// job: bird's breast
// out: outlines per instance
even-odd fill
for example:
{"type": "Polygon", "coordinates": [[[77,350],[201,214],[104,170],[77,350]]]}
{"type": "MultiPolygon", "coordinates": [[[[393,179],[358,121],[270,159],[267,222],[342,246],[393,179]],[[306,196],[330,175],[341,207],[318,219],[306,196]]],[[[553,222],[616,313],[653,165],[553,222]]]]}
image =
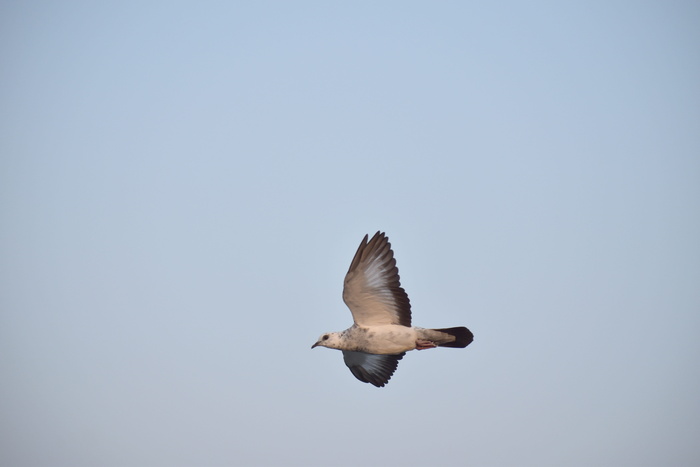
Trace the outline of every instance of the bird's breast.
{"type": "Polygon", "coordinates": [[[355,326],[350,328],[345,332],[347,341],[356,347],[353,350],[376,354],[396,354],[415,349],[417,335],[415,330],[409,327],[398,325],[383,325],[367,327],[355,326]]]}

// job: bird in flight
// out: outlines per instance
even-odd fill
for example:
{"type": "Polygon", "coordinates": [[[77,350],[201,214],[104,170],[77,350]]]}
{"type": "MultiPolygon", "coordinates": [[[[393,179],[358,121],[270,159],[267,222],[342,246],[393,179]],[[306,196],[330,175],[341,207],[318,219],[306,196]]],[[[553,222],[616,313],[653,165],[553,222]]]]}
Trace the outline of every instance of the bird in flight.
{"type": "Polygon", "coordinates": [[[386,385],[407,351],[431,349],[437,347],[464,348],[473,341],[473,334],[465,327],[434,329],[412,327],[410,300],[401,285],[395,258],[388,239],[384,233],[379,231],[369,240],[366,234],[352,261],[344,281],[343,299],[352,313],[354,324],[342,332],[324,333],[312,347],[321,346],[342,351],[345,364],[356,378],[380,388],[386,385]]]}

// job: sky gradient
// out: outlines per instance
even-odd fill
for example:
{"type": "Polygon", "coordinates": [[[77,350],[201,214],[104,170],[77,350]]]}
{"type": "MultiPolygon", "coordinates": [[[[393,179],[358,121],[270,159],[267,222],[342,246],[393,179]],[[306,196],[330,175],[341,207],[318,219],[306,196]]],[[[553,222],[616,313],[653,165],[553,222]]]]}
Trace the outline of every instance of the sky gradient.
{"type": "Polygon", "coordinates": [[[533,2],[52,2],[0,3],[0,444],[1,466],[611,466],[688,466],[700,464],[700,343],[700,5],[691,1],[533,2]],[[353,322],[341,298],[343,276],[363,235],[386,231],[413,308],[413,324],[424,327],[469,326],[476,338],[468,348],[407,353],[389,384],[382,390],[355,380],[337,351],[310,347],[322,332],[343,330],[353,322]]]}

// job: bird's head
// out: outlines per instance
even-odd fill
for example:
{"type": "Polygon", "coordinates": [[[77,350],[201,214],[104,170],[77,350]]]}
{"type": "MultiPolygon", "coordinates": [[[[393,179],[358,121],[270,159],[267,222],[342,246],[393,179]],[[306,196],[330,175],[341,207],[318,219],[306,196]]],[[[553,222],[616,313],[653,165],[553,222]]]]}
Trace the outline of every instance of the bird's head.
{"type": "Polygon", "coordinates": [[[339,349],[340,343],[341,343],[340,334],[337,332],[324,333],[324,334],[320,336],[316,343],[311,347],[312,349],[318,346],[322,346],[328,348],[339,349]]]}

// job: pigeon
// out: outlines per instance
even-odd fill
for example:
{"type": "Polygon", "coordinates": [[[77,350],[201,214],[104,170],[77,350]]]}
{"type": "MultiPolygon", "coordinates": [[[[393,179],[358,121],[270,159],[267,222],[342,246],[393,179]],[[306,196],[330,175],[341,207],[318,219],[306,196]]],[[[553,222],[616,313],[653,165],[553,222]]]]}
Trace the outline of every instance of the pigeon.
{"type": "Polygon", "coordinates": [[[311,349],[320,346],[342,351],[345,364],[359,381],[383,388],[389,381],[406,352],[412,350],[423,350],[441,347],[464,348],[473,341],[473,333],[465,327],[434,329],[412,327],[410,300],[401,285],[395,258],[388,239],[384,232],[378,231],[368,242],[368,234],[362,240],[348,270],[344,282],[343,299],[352,313],[354,324],[343,332],[329,332],[321,335],[311,349]]]}

